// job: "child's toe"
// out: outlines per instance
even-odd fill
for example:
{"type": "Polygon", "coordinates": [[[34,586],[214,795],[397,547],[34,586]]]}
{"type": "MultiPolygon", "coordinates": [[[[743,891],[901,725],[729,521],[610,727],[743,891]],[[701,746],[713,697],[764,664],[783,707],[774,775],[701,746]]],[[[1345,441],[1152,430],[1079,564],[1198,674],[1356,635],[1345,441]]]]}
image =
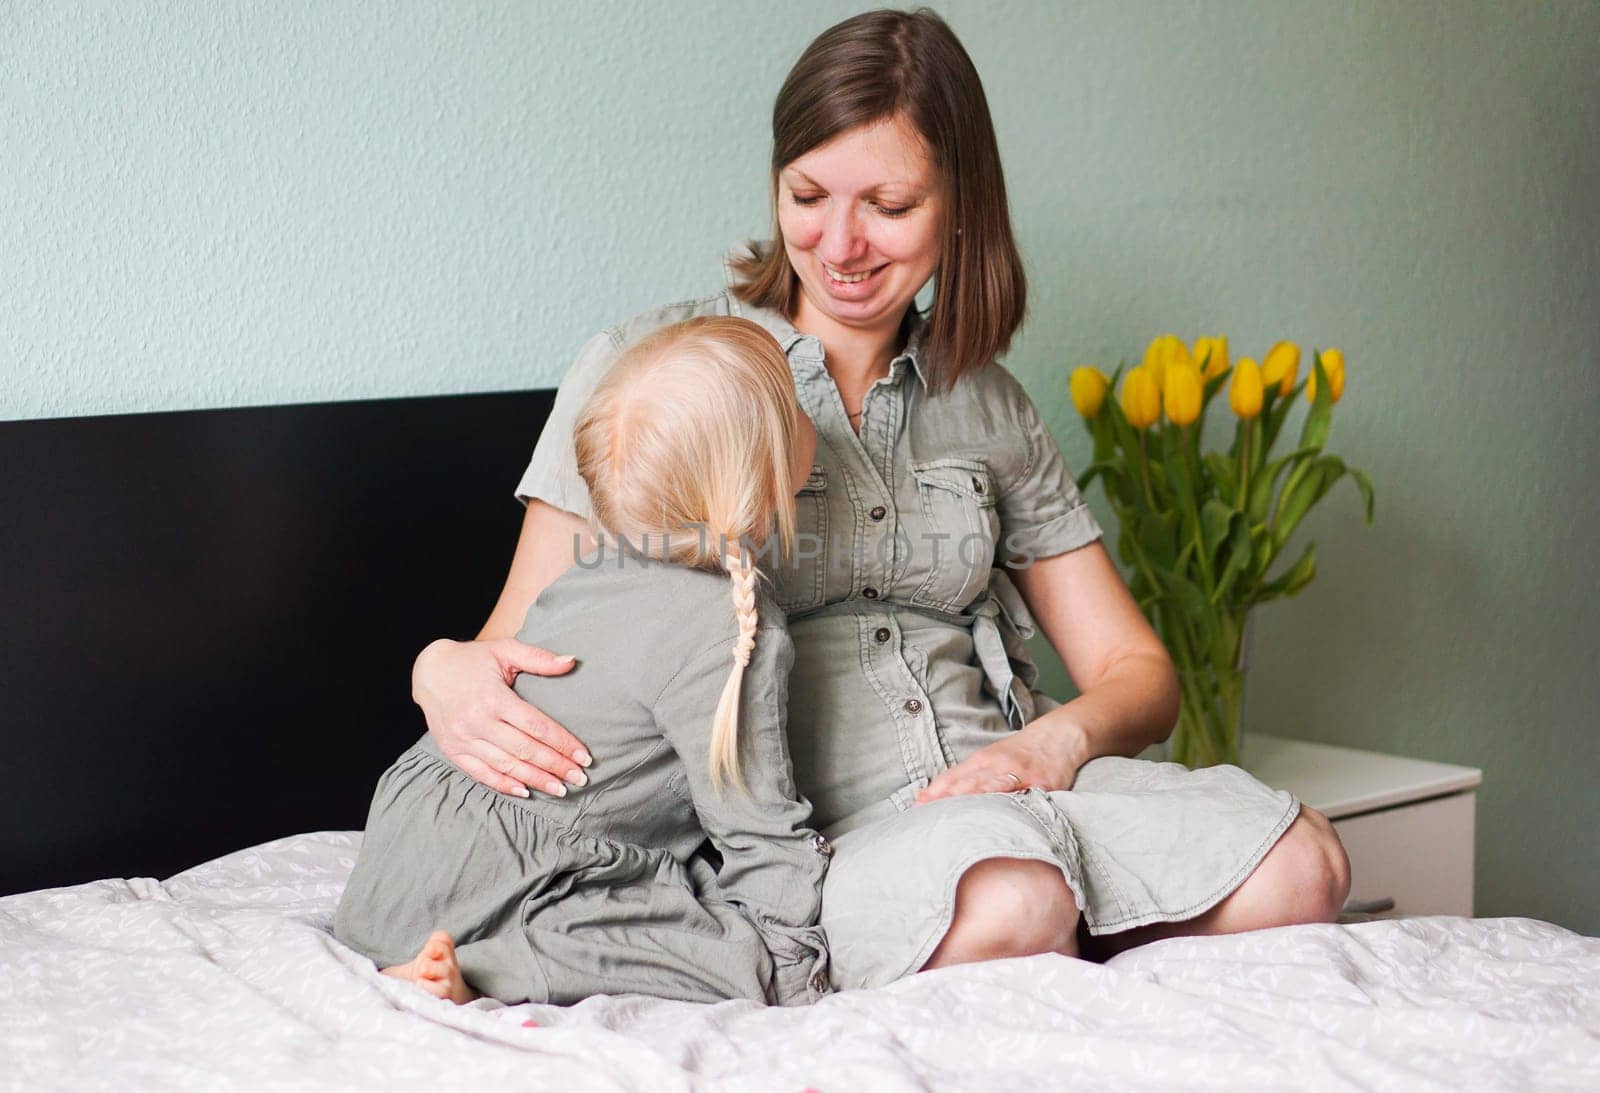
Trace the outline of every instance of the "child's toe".
{"type": "Polygon", "coordinates": [[[435,998],[444,999],[449,998],[451,993],[451,985],[447,978],[440,977],[422,976],[413,981],[416,985],[435,998]]]}

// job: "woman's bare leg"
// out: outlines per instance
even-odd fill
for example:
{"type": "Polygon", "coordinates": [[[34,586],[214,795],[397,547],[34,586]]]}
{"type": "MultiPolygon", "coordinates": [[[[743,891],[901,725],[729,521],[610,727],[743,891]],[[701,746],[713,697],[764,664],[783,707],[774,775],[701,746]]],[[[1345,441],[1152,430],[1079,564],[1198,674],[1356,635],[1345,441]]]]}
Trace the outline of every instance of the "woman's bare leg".
{"type": "Polygon", "coordinates": [[[958,884],[954,916],[948,932],[921,970],[977,961],[1054,952],[1076,957],[1079,909],[1058,867],[1045,862],[997,857],[979,862],[966,870],[958,884]]]}
{"type": "Polygon", "coordinates": [[[436,997],[463,1005],[477,998],[478,994],[466,984],[461,974],[452,938],[445,931],[435,931],[427,939],[417,957],[408,963],[382,969],[382,974],[412,982],[436,997]]]}
{"type": "Polygon", "coordinates": [[[1085,930],[1079,938],[1084,957],[1100,962],[1133,947],[1169,937],[1227,934],[1287,925],[1336,921],[1350,889],[1350,863],[1333,825],[1318,811],[1302,805],[1301,812],[1241,886],[1210,910],[1192,919],[1147,925],[1109,935],[1089,936],[1085,930]]]}

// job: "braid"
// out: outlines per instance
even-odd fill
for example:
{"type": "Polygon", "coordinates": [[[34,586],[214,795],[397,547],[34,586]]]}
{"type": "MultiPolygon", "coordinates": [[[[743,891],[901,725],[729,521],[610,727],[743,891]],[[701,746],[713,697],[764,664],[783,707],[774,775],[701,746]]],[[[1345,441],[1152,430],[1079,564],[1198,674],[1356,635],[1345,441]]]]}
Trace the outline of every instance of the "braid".
{"type": "Polygon", "coordinates": [[[758,573],[743,546],[739,543],[736,555],[725,555],[724,562],[731,584],[731,594],[739,630],[732,651],[734,664],[720,700],[713,723],[710,746],[710,770],[713,784],[719,787],[727,780],[743,791],[744,783],[740,769],[738,738],[738,715],[744,670],[749,663],[754,646],[759,618],[755,595],[758,573]]]}
{"type": "Polygon", "coordinates": [[[732,597],[739,628],[733,651],[733,657],[741,667],[748,665],[755,640],[758,618],[755,595],[757,576],[755,568],[750,564],[748,556],[741,547],[737,562],[728,569],[732,585],[732,597]]]}

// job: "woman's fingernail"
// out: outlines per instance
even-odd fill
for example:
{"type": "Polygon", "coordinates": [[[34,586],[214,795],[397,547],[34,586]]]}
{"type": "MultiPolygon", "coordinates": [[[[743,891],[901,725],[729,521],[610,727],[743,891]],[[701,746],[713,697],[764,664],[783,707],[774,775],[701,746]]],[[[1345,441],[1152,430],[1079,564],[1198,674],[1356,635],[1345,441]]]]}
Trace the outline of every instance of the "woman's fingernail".
{"type": "Polygon", "coordinates": [[[582,770],[574,768],[567,773],[566,778],[567,782],[576,787],[581,787],[587,785],[588,779],[586,775],[582,770]]]}
{"type": "Polygon", "coordinates": [[[547,788],[547,792],[551,795],[557,797],[563,797],[567,795],[567,790],[565,786],[559,782],[551,782],[547,788]]]}
{"type": "Polygon", "coordinates": [[[585,768],[589,766],[593,763],[592,756],[586,750],[580,749],[574,756],[575,761],[585,768]]]}
{"type": "Polygon", "coordinates": [[[515,795],[522,798],[527,798],[530,796],[530,792],[526,786],[517,785],[519,786],[514,787],[511,792],[515,795]]]}
{"type": "Polygon", "coordinates": [[[555,658],[557,662],[571,662],[575,661],[575,655],[571,654],[562,654],[555,658]]]}

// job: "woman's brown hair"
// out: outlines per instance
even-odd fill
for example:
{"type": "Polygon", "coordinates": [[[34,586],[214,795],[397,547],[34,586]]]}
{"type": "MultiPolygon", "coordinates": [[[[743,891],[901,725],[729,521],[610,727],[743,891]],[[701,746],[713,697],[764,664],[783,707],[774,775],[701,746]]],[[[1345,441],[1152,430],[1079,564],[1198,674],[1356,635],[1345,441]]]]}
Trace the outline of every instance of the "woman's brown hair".
{"type": "Polygon", "coordinates": [[[984,365],[1006,350],[1026,311],[1026,279],[1012,232],[998,147],[981,81],[971,59],[947,24],[934,12],[925,8],[914,11],[878,10],[857,15],[826,30],[809,45],[790,72],[778,94],[773,111],[772,185],[776,244],[733,263],[739,282],[732,291],[744,302],[793,315],[798,279],[779,237],[776,209],[778,172],[799,157],[851,129],[903,114],[923,138],[944,181],[946,220],[925,347],[930,384],[946,390],[965,372],[984,365]]]}

